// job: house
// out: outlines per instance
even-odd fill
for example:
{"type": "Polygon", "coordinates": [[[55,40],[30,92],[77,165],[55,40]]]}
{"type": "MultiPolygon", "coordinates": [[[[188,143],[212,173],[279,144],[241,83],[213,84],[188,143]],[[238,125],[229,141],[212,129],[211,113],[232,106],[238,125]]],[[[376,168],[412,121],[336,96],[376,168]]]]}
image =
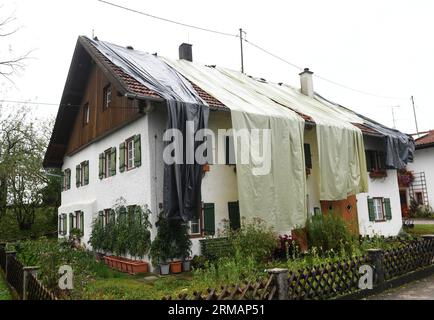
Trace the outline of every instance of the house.
{"type": "MultiPolygon", "coordinates": [[[[412,172],[413,181],[408,185],[402,185],[400,190],[402,199],[403,207],[409,207],[412,199],[419,205],[426,207],[432,207],[432,201],[434,201],[434,129],[421,134],[415,141],[416,147],[414,161],[407,166],[407,172],[412,172]]],[[[403,211],[405,215],[407,212],[403,211]]]]}
{"type": "MultiPolygon", "coordinates": [[[[192,62],[192,45],[181,44],[179,61],[172,61],[135,50],[131,47],[122,47],[85,37],[79,37],[75,49],[50,142],[44,158],[44,168],[61,168],[64,176],[59,217],[59,237],[67,236],[72,229],[77,228],[83,232],[82,242],[87,243],[91,234],[92,222],[99,216],[106,220],[117,201],[122,197],[128,210],[138,205],[147,205],[151,212],[150,221],[154,226],[159,214],[168,204],[166,198],[181,190],[166,191],[166,184],[175,182],[164,178],[169,165],[162,160],[167,142],[163,141],[172,106],[183,109],[173,97],[184,89],[194,96],[194,104],[203,106],[209,132],[219,138],[213,147],[211,159],[200,168],[200,205],[190,207],[198,213],[188,219],[194,254],[200,253],[199,240],[207,236],[217,236],[226,219],[231,228],[238,228],[243,217],[260,216],[282,233],[303,225],[308,217],[315,214],[339,214],[355,233],[366,234],[397,235],[402,225],[397,169],[402,169],[391,160],[407,163],[409,155],[392,157],[389,140],[400,134],[405,146],[411,146],[412,139],[353,112],[316,94],[313,89],[312,72],[307,69],[300,74],[301,90],[282,84],[274,84],[236,72],[212,66],[204,67],[192,62]],[[242,154],[234,132],[242,126],[263,126],[264,132],[271,132],[271,174],[252,174],[251,168],[232,156],[242,154]]],[[[255,139],[247,140],[253,144],[255,139]]]]}

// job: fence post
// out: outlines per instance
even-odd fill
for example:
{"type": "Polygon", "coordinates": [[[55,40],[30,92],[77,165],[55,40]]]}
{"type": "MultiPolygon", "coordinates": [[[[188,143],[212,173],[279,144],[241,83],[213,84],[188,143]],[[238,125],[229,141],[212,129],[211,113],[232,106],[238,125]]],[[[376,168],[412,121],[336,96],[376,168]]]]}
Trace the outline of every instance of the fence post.
{"type": "Polygon", "coordinates": [[[29,274],[31,274],[35,276],[36,277],[39,267],[35,266],[33,267],[24,267],[23,270],[23,300],[27,300],[27,286],[29,274]]]}
{"type": "Polygon", "coordinates": [[[15,257],[16,255],[16,251],[6,251],[6,256],[5,273],[5,279],[7,279],[8,272],[8,268],[10,257],[15,257]]]}
{"type": "Polygon", "coordinates": [[[374,283],[379,286],[383,285],[383,284],[385,280],[385,272],[383,262],[383,250],[381,249],[368,249],[367,252],[368,252],[369,260],[371,261],[374,268],[374,272],[375,278],[374,283]]]}
{"type": "Polygon", "coordinates": [[[273,269],[268,269],[267,271],[270,275],[274,275],[274,282],[277,288],[278,300],[288,300],[288,269],[279,268],[275,268],[273,269]]]}

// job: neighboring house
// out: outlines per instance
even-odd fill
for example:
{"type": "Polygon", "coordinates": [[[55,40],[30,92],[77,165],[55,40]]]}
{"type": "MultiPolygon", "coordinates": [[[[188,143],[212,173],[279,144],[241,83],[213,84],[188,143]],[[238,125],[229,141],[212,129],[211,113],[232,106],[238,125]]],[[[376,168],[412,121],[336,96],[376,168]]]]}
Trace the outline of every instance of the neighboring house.
{"type": "Polygon", "coordinates": [[[407,187],[402,186],[401,190],[402,202],[409,206],[411,201],[412,200],[416,201],[419,205],[431,208],[434,200],[434,130],[432,130],[421,134],[421,136],[415,140],[416,145],[415,158],[413,163],[410,163],[406,168],[413,173],[414,181],[407,187]]]}
{"type": "MultiPolygon", "coordinates": [[[[91,233],[92,221],[100,215],[107,219],[110,211],[120,197],[124,198],[126,206],[147,205],[152,213],[150,220],[154,226],[163,207],[163,134],[165,129],[167,117],[164,99],[129,75],[110,61],[85,37],[79,37],[62,97],[52,136],[44,160],[44,167],[62,168],[64,174],[61,204],[58,210],[59,218],[59,236],[67,236],[73,227],[83,230],[83,242],[87,244],[91,233]]],[[[315,130],[315,123],[309,115],[298,112],[305,120],[305,155],[307,183],[307,216],[322,212],[339,214],[346,220],[355,233],[367,234],[396,235],[402,226],[401,210],[396,169],[386,170],[385,157],[384,135],[374,129],[359,123],[355,124],[363,133],[367,159],[367,168],[370,172],[369,193],[355,195],[340,201],[320,201],[318,186],[318,149],[315,130]]],[[[241,222],[238,201],[237,178],[236,166],[228,159],[226,164],[212,164],[204,166],[202,185],[202,207],[197,219],[189,221],[191,236],[193,240],[193,254],[200,253],[199,239],[218,234],[218,229],[223,228],[223,221],[228,220],[231,228],[237,228],[241,222]]],[[[231,128],[231,112],[226,106],[196,85],[191,83],[199,95],[210,107],[208,127],[214,131],[231,128]]],[[[222,148],[229,150],[232,141],[227,137],[222,148]]],[[[313,91],[312,77],[307,74],[308,84],[313,91]]]]}

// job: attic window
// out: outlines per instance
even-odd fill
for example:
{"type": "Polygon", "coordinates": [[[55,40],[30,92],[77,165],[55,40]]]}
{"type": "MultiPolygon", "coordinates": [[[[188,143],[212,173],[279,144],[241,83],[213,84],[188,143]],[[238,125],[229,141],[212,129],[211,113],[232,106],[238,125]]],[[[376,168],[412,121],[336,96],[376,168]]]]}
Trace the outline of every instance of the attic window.
{"type": "Polygon", "coordinates": [[[112,90],[110,85],[106,85],[108,86],[104,87],[103,94],[103,110],[107,110],[110,105],[112,100],[112,90]]]}

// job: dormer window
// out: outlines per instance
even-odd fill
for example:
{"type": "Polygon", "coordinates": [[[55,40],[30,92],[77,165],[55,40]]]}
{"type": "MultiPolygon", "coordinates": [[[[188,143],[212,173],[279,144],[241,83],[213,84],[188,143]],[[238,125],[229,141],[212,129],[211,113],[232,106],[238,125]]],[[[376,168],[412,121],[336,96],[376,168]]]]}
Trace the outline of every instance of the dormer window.
{"type": "Polygon", "coordinates": [[[104,110],[108,109],[111,103],[112,99],[112,90],[110,85],[106,85],[108,86],[104,87],[103,94],[103,110],[104,110]]]}

